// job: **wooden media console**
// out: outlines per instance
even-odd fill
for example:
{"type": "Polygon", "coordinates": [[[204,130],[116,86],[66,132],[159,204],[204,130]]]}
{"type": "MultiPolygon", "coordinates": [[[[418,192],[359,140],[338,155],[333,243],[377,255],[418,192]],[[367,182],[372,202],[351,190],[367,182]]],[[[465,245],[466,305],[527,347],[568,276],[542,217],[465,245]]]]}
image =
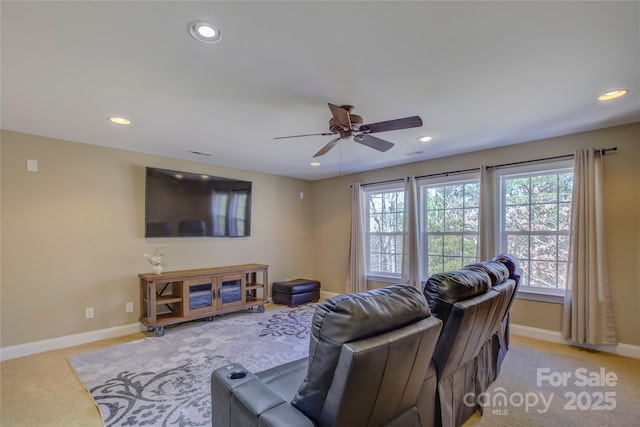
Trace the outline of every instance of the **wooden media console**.
{"type": "Polygon", "coordinates": [[[141,315],[139,321],[157,336],[164,336],[164,326],[204,318],[212,318],[216,315],[246,309],[251,309],[257,305],[257,312],[264,313],[264,305],[269,301],[268,282],[268,265],[260,264],[246,264],[240,265],[166,272],[159,274],[147,273],[139,274],[141,315]]]}

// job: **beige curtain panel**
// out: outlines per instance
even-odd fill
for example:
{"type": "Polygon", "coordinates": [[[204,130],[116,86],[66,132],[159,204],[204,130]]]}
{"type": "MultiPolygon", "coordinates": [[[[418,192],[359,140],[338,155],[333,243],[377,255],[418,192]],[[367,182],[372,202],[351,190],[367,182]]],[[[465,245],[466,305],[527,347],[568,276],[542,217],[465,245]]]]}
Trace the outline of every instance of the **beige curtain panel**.
{"type": "Polygon", "coordinates": [[[491,259],[497,255],[498,240],[497,233],[497,225],[499,221],[499,211],[496,209],[497,205],[495,193],[496,187],[495,168],[483,165],[480,170],[480,202],[479,225],[479,260],[486,260],[491,259]]]}
{"type": "Polygon", "coordinates": [[[352,185],[352,213],[350,243],[350,249],[348,273],[346,288],[346,293],[353,293],[367,291],[366,268],[364,230],[365,225],[363,201],[364,197],[362,184],[357,183],[352,185]]]}
{"type": "Polygon", "coordinates": [[[402,270],[402,282],[408,284],[420,287],[422,282],[427,280],[423,273],[421,260],[423,256],[420,238],[419,217],[418,206],[419,208],[419,196],[415,176],[411,175],[405,182],[405,201],[404,205],[405,209],[404,236],[403,240],[404,248],[404,252],[402,270]]]}
{"type": "Polygon", "coordinates": [[[579,344],[617,344],[614,324],[609,285],[605,223],[602,154],[598,150],[590,149],[577,150],[574,159],[574,172],[569,266],[566,292],[564,300],[563,325],[563,337],[579,344]]]}

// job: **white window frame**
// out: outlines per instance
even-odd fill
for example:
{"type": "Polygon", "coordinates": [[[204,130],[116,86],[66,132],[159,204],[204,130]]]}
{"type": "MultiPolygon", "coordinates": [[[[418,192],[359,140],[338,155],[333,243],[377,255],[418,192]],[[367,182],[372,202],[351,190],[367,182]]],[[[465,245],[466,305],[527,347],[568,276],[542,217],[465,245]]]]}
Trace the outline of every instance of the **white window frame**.
{"type": "MultiPolygon", "coordinates": [[[[419,202],[420,234],[421,244],[424,252],[422,258],[424,263],[423,268],[425,276],[429,277],[429,243],[428,241],[429,233],[426,229],[427,222],[426,215],[425,187],[433,187],[445,185],[450,185],[474,183],[478,183],[478,217],[481,209],[480,190],[480,175],[478,171],[473,173],[455,174],[457,175],[422,178],[417,181],[419,194],[419,202]]],[[[474,234],[476,237],[476,246],[474,262],[478,262],[479,252],[479,248],[480,224],[478,220],[478,226],[475,233],[469,233],[468,231],[458,232],[436,232],[433,234],[442,234],[443,236],[447,234],[462,234],[464,240],[464,235],[474,234]]],[[[462,253],[462,263],[461,268],[470,263],[464,261],[464,253],[462,253]]]]}
{"type": "MultiPolygon", "coordinates": [[[[503,183],[505,178],[519,176],[526,177],[537,176],[552,173],[565,173],[569,172],[573,173],[573,164],[572,160],[550,162],[522,165],[505,168],[500,169],[496,171],[496,191],[498,202],[497,212],[499,216],[498,243],[499,252],[509,252],[507,240],[509,235],[505,231],[505,193],[503,190],[503,183]]],[[[518,291],[517,298],[524,299],[556,303],[563,303],[565,290],[561,288],[549,288],[538,286],[527,286],[525,282],[521,282],[518,291]]],[[[563,235],[570,236],[570,230],[562,231],[536,231],[534,234],[530,229],[528,233],[523,233],[523,235],[563,235]]],[[[525,271],[523,274],[525,281],[531,272],[525,271]]],[[[555,262],[558,262],[557,251],[555,262]]],[[[527,261],[531,260],[531,253],[527,261]]],[[[567,255],[567,266],[568,264],[568,253],[567,255]]]]}
{"type": "MultiPolygon", "coordinates": [[[[403,225],[406,218],[406,207],[404,203],[406,203],[405,184],[402,180],[398,182],[373,185],[369,185],[363,188],[364,197],[362,206],[364,221],[364,240],[366,264],[366,274],[367,280],[394,283],[401,279],[402,275],[402,267],[401,265],[399,271],[394,273],[392,272],[372,271],[370,263],[371,259],[370,237],[372,233],[370,231],[370,225],[371,217],[369,200],[372,194],[376,194],[392,192],[401,192],[405,200],[403,204],[405,211],[402,213],[403,217],[403,225]]],[[[406,255],[404,252],[404,226],[403,229],[388,233],[396,236],[400,236],[403,240],[401,246],[402,250],[400,256],[402,261],[406,255]]]]}

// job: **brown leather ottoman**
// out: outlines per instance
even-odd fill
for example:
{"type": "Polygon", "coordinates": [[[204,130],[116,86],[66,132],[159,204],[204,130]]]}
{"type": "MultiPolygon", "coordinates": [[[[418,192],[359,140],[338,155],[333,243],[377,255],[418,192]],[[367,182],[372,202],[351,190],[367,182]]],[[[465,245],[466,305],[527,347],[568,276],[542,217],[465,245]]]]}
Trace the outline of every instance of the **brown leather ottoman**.
{"type": "Polygon", "coordinates": [[[320,282],[318,281],[306,279],[297,279],[293,280],[280,282],[273,282],[272,293],[272,299],[275,304],[285,304],[291,306],[296,306],[308,302],[320,300],[320,282]]]}

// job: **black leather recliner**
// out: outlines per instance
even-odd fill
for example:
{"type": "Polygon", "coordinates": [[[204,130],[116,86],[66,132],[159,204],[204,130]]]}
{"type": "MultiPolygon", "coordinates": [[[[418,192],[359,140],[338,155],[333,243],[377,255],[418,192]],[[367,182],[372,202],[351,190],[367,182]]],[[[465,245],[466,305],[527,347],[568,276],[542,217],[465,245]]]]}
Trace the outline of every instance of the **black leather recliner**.
{"type": "MultiPolygon", "coordinates": [[[[523,273],[523,269],[519,267],[515,256],[508,254],[501,254],[492,259],[502,263],[508,268],[509,274],[509,278],[515,282],[515,286],[512,293],[508,293],[507,297],[508,301],[506,309],[501,322],[499,330],[494,335],[486,345],[491,347],[487,357],[491,364],[493,369],[491,382],[495,380],[500,370],[501,365],[505,357],[509,347],[509,317],[510,309],[518,290],[521,277],[523,273]]],[[[491,288],[495,291],[505,291],[501,283],[491,288]]]]}
{"type": "Polygon", "coordinates": [[[424,297],[413,286],[399,285],[359,294],[341,295],[319,304],[312,322],[309,357],[254,374],[236,364],[216,370],[211,378],[214,426],[350,426],[388,425],[393,426],[459,426],[481,407],[476,399],[496,378],[508,347],[508,313],[518,286],[521,270],[517,268],[515,258],[501,254],[492,260],[470,265],[460,270],[432,275],[425,284],[424,297]]]}
{"type": "Polygon", "coordinates": [[[438,340],[428,375],[421,395],[429,397],[419,401],[417,406],[426,427],[431,425],[448,427],[459,426],[478,409],[482,409],[476,398],[496,379],[508,342],[508,314],[520,277],[515,265],[515,258],[508,255],[501,255],[492,260],[467,266],[462,269],[433,275],[425,282],[424,293],[434,316],[443,320],[443,328],[438,340]],[[430,407],[433,398],[427,394],[432,386],[426,382],[437,382],[436,408],[430,407]]]}
{"type": "MultiPolygon", "coordinates": [[[[215,370],[211,379],[213,414],[213,425],[217,427],[266,426],[282,427],[327,426],[400,426],[405,427],[427,425],[422,420],[416,405],[442,325],[440,320],[432,316],[426,301],[418,288],[406,285],[394,285],[386,288],[355,294],[340,295],[319,303],[312,320],[309,357],[255,374],[247,372],[241,365],[235,364],[215,370]]],[[[427,394],[435,395],[435,381],[432,388],[427,394]]]]}

